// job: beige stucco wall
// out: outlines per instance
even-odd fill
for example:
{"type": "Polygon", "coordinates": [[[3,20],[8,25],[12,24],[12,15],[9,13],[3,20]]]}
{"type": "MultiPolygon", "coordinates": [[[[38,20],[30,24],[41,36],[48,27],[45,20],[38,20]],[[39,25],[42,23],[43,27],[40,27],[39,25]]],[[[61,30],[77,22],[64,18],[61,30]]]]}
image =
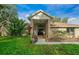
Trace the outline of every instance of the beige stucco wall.
{"type": "Polygon", "coordinates": [[[66,28],[58,28],[58,30],[62,31],[66,31],[68,29],[66,28]]]}
{"type": "Polygon", "coordinates": [[[65,28],[50,28],[50,35],[52,38],[53,34],[53,30],[65,31],[67,31],[67,29],[65,28]]]}
{"type": "Polygon", "coordinates": [[[74,30],[75,34],[74,32],[75,38],[78,38],[79,36],[79,28],[75,28],[74,30]]]}
{"type": "MultiPolygon", "coordinates": [[[[50,34],[51,32],[51,36],[52,36],[53,30],[58,30],[63,31],[67,31],[67,28],[51,28],[50,32],[51,30],[50,34]]],[[[75,38],[78,38],[79,36],[79,28],[75,28],[74,30],[74,34],[75,38]]]]}

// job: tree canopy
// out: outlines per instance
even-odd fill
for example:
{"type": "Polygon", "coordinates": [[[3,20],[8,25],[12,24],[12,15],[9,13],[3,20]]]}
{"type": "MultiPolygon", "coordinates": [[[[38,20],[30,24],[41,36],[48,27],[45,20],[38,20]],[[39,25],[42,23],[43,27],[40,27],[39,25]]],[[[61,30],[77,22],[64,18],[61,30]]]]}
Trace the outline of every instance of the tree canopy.
{"type": "Polygon", "coordinates": [[[55,21],[53,22],[60,22],[67,23],[68,22],[68,18],[66,17],[62,18],[58,17],[55,16],[53,20],[55,21]]]}

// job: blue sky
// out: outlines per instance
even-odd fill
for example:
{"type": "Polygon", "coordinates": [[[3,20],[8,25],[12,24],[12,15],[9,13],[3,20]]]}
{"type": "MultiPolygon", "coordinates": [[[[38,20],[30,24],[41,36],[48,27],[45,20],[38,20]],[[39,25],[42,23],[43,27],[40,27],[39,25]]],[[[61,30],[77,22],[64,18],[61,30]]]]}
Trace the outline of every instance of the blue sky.
{"type": "Polygon", "coordinates": [[[39,10],[42,10],[48,13],[52,16],[62,17],[60,18],[68,17],[69,19],[68,23],[79,24],[79,4],[17,4],[19,5],[15,5],[17,6],[17,10],[19,18],[26,20],[27,20],[27,17],[33,13],[39,10]]]}

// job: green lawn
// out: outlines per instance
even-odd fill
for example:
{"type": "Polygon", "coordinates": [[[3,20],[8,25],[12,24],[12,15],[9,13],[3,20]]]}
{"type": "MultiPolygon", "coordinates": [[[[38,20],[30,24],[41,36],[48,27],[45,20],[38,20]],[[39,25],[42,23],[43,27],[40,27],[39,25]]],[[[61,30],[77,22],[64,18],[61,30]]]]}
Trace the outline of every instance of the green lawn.
{"type": "Polygon", "coordinates": [[[36,45],[31,43],[31,40],[29,36],[25,37],[0,37],[0,54],[2,55],[6,55],[4,54],[9,55],[40,55],[38,54],[45,55],[49,55],[47,54],[51,55],[49,54],[53,55],[51,54],[57,55],[59,55],[64,54],[62,55],[67,54],[71,54],[69,55],[74,54],[79,54],[79,45],[73,44],[74,45],[70,44],[61,44],[47,45],[36,45]]]}

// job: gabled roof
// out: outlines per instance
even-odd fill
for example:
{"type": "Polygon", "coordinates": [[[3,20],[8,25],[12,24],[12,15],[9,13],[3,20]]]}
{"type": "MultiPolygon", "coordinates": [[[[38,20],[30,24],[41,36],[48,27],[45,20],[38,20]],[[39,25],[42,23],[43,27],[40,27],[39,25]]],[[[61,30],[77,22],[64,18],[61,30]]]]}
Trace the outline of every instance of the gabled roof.
{"type": "Polygon", "coordinates": [[[79,29],[79,25],[74,24],[70,24],[59,22],[55,22],[51,24],[51,27],[58,27],[62,28],[67,27],[73,27],[77,28],[78,27],[79,29]]]}
{"type": "MultiPolygon", "coordinates": [[[[59,22],[53,22],[52,24],[51,22],[51,27],[55,27],[59,28],[57,27],[61,28],[68,27],[72,27],[79,28],[79,25],[74,24],[70,24],[59,22]]],[[[38,11],[34,13],[30,16],[29,15],[29,19],[30,19],[34,16],[40,13],[42,13],[52,19],[54,18],[47,13],[42,10],[38,10],[38,11]]]]}
{"type": "Polygon", "coordinates": [[[54,17],[51,16],[47,13],[42,10],[39,10],[37,11],[30,16],[29,18],[31,18],[36,15],[40,13],[42,13],[52,19],[54,17]]]}

